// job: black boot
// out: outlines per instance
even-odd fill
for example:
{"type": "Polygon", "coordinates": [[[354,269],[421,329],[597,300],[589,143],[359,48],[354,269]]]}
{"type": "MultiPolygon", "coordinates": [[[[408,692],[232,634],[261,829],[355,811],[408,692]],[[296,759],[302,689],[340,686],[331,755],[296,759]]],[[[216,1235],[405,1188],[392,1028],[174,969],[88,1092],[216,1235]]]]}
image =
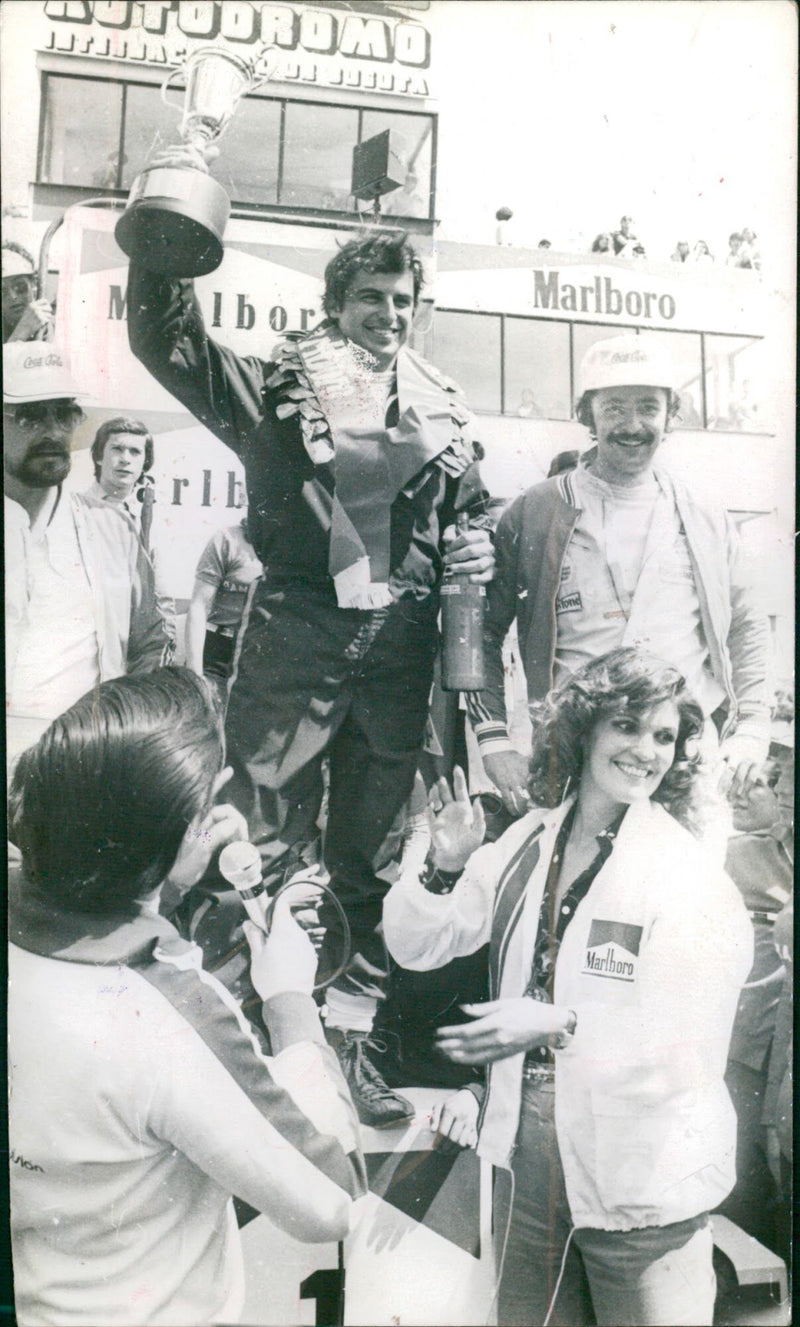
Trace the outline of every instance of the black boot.
{"type": "Polygon", "coordinates": [[[391,1090],[369,1059],[367,1052],[370,1046],[369,1034],[350,1030],[340,1032],[336,1035],[327,1034],[335,1050],[362,1124],[375,1128],[384,1128],[410,1121],[416,1112],[411,1102],[391,1090]]]}

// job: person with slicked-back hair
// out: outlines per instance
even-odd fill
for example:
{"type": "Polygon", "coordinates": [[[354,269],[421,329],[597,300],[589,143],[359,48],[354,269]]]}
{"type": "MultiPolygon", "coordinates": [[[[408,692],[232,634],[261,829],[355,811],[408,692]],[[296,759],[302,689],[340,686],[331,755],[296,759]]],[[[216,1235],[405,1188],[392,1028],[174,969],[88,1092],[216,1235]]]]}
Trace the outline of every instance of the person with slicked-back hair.
{"type": "Polygon", "coordinates": [[[300,1240],[333,1241],[347,1233],[353,1201],[365,1188],[355,1113],[333,1052],[326,1045],[312,996],[317,954],[283,899],[276,906],[269,938],[248,923],[252,982],[261,997],[273,1055],[264,1055],[238,1005],[202,964],[200,952],[158,912],[162,889],[179,894],[196,882],[218,849],[247,832],[243,818],[229,805],[213,803],[227,780],[220,724],[209,685],[185,668],[104,683],[68,710],[19,759],[11,790],[9,828],[23,862],[9,886],[9,1035],[12,1253],[18,1321],[94,1325],[234,1322],[244,1299],[243,1267],[232,1197],[238,1196],[300,1240]]]}

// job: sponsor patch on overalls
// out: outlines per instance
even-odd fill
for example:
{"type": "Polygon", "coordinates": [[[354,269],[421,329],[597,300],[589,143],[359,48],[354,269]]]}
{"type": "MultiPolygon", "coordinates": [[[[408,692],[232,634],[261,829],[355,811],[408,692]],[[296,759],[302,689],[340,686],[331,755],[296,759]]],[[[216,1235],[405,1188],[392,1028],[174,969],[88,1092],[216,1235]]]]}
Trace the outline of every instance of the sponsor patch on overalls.
{"type": "Polygon", "coordinates": [[[575,591],[557,598],[555,605],[556,613],[564,613],[578,611],[582,611],[582,601],[580,592],[575,591]]]}
{"type": "Polygon", "coordinates": [[[607,979],[631,983],[635,980],[642,932],[642,927],[627,923],[597,919],[592,919],[582,974],[607,979]]]}

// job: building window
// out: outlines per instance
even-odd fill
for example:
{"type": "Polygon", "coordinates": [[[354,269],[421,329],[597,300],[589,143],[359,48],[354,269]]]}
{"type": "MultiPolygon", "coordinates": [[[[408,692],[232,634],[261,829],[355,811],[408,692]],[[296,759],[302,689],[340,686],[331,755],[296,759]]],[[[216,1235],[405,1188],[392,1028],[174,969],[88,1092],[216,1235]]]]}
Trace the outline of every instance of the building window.
{"type": "Polygon", "coordinates": [[[225,188],[232,200],[242,203],[271,204],[278,202],[280,149],[282,109],[280,100],[250,97],[241,102],[220,143],[220,155],[211,166],[211,173],[225,188]]]}
{"type": "Polygon", "coordinates": [[[468,397],[470,406],[478,412],[501,413],[501,319],[499,315],[488,315],[465,312],[435,310],[432,339],[432,359],[436,366],[460,385],[468,397]]]}
{"type": "Polygon", "coordinates": [[[504,331],[504,402],[506,414],[527,418],[569,419],[571,415],[569,369],[569,325],[563,322],[506,316],[504,331]]]}
{"type": "MultiPolygon", "coordinates": [[[[278,172],[281,125],[281,103],[276,99],[250,98],[244,99],[224,133],[220,155],[211,165],[209,173],[223,185],[231,198],[243,203],[275,204],[278,197],[278,172]]],[[[127,189],[155,149],[179,142],[179,117],[174,109],[163,103],[158,86],[130,84],[126,86],[124,108],[124,157],[120,188],[127,189]]]]}
{"type": "Polygon", "coordinates": [[[700,429],[704,427],[704,409],[702,379],[701,334],[677,332],[603,324],[572,324],[574,377],[574,393],[576,400],[580,389],[580,367],[583,357],[596,342],[620,335],[642,334],[655,341],[660,341],[674,369],[675,386],[682,400],[675,427],[689,429],[700,429]]]}
{"type": "Polygon", "coordinates": [[[350,194],[353,149],[358,140],[358,113],[355,109],[310,103],[290,102],[286,106],[283,174],[279,202],[284,205],[329,210],[346,210],[354,206],[350,194]]]}
{"type": "Polygon", "coordinates": [[[699,333],[674,332],[648,329],[644,334],[655,342],[659,341],[674,370],[674,385],[680,396],[680,408],[675,421],[675,428],[700,429],[704,427],[704,409],[702,379],[701,337],[699,333]]]}
{"type": "Polygon", "coordinates": [[[122,111],[122,85],[115,82],[48,76],[46,80],[46,95],[43,100],[42,143],[42,167],[40,178],[43,182],[104,189],[117,187],[122,111]]]}
{"type": "MultiPolygon", "coordinates": [[[[220,143],[220,155],[211,166],[211,173],[226,189],[234,204],[274,205],[320,211],[355,212],[356,204],[350,193],[353,149],[359,142],[391,128],[406,168],[402,186],[387,197],[381,210],[394,217],[427,218],[433,214],[434,116],[401,112],[371,110],[277,97],[249,96],[240,104],[220,143]]],[[[156,148],[179,143],[179,112],[163,103],[159,85],[46,74],[44,79],[39,182],[98,189],[127,190],[156,148]]],[[[180,103],[180,91],[176,88],[172,97],[180,103]]]]}
{"type": "Polygon", "coordinates": [[[151,152],[179,141],[178,130],[179,118],[177,112],[163,103],[158,86],[153,85],[128,84],[125,91],[123,158],[120,183],[113,187],[127,189],[145,165],[151,152]]]}
{"type": "Polygon", "coordinates": [[[708,421],[708,428],[720,431],[759,432],[771,432],[774,426],[767,412],[769,366],[763,341],[758,339],[721,334],[705,336],[705,379],[708,421]]]}
{"type": "Polygon", "coordinates": [[[433,149],[433,120],[431,116],[365,110],[362,115],[361,142],[365,141],[388,129],[392,131],[392,140],[397,149],[404,168],[404,178],[399,188],[381,198],[381,211],[386,216],[426,218],[431,215],[431,196],[433,149]]]}

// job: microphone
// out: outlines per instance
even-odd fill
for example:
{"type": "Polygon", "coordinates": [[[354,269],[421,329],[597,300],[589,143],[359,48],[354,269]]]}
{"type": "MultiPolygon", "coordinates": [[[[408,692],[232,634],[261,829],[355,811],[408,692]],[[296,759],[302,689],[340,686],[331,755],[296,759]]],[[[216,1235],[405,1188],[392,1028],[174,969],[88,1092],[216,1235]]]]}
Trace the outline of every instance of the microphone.
{"type": "MultiPolygon", "coordinates": [[[[236,891],[249,917],[265,934],[269,934],[272,909],[283,892],[302,884],[312,886],[325,896],[338,915],[341,929],[342,954],[339,965],[315,984],[314,991],[322,990],[338,978],[350,964],[351,934],[348,918],[341,903],[329,886],[315,878],[315,868],[300,870],[282,884],[273,897],[269,896],[263,882],[261,858],[257,846],[245,841],[236,841],[227,845],[220,854],[218,865],[220,874],[236,891]]],[[[298,907],[308,907],[298,900],[298,907]]],[[[308,924],[301,923],[304,929],[309,930],[308,924]]]]}
{"type": "Polygon", "coordinates": [[[219,858],[219,869],[222,876],[237,892],[249,917],[264,933],[268,933],[268,926],[266,918],[266,891],[263,883],[260,854],[256,846],[247,841],[235,841],[228,844],[222,851],[219,858]]]}

